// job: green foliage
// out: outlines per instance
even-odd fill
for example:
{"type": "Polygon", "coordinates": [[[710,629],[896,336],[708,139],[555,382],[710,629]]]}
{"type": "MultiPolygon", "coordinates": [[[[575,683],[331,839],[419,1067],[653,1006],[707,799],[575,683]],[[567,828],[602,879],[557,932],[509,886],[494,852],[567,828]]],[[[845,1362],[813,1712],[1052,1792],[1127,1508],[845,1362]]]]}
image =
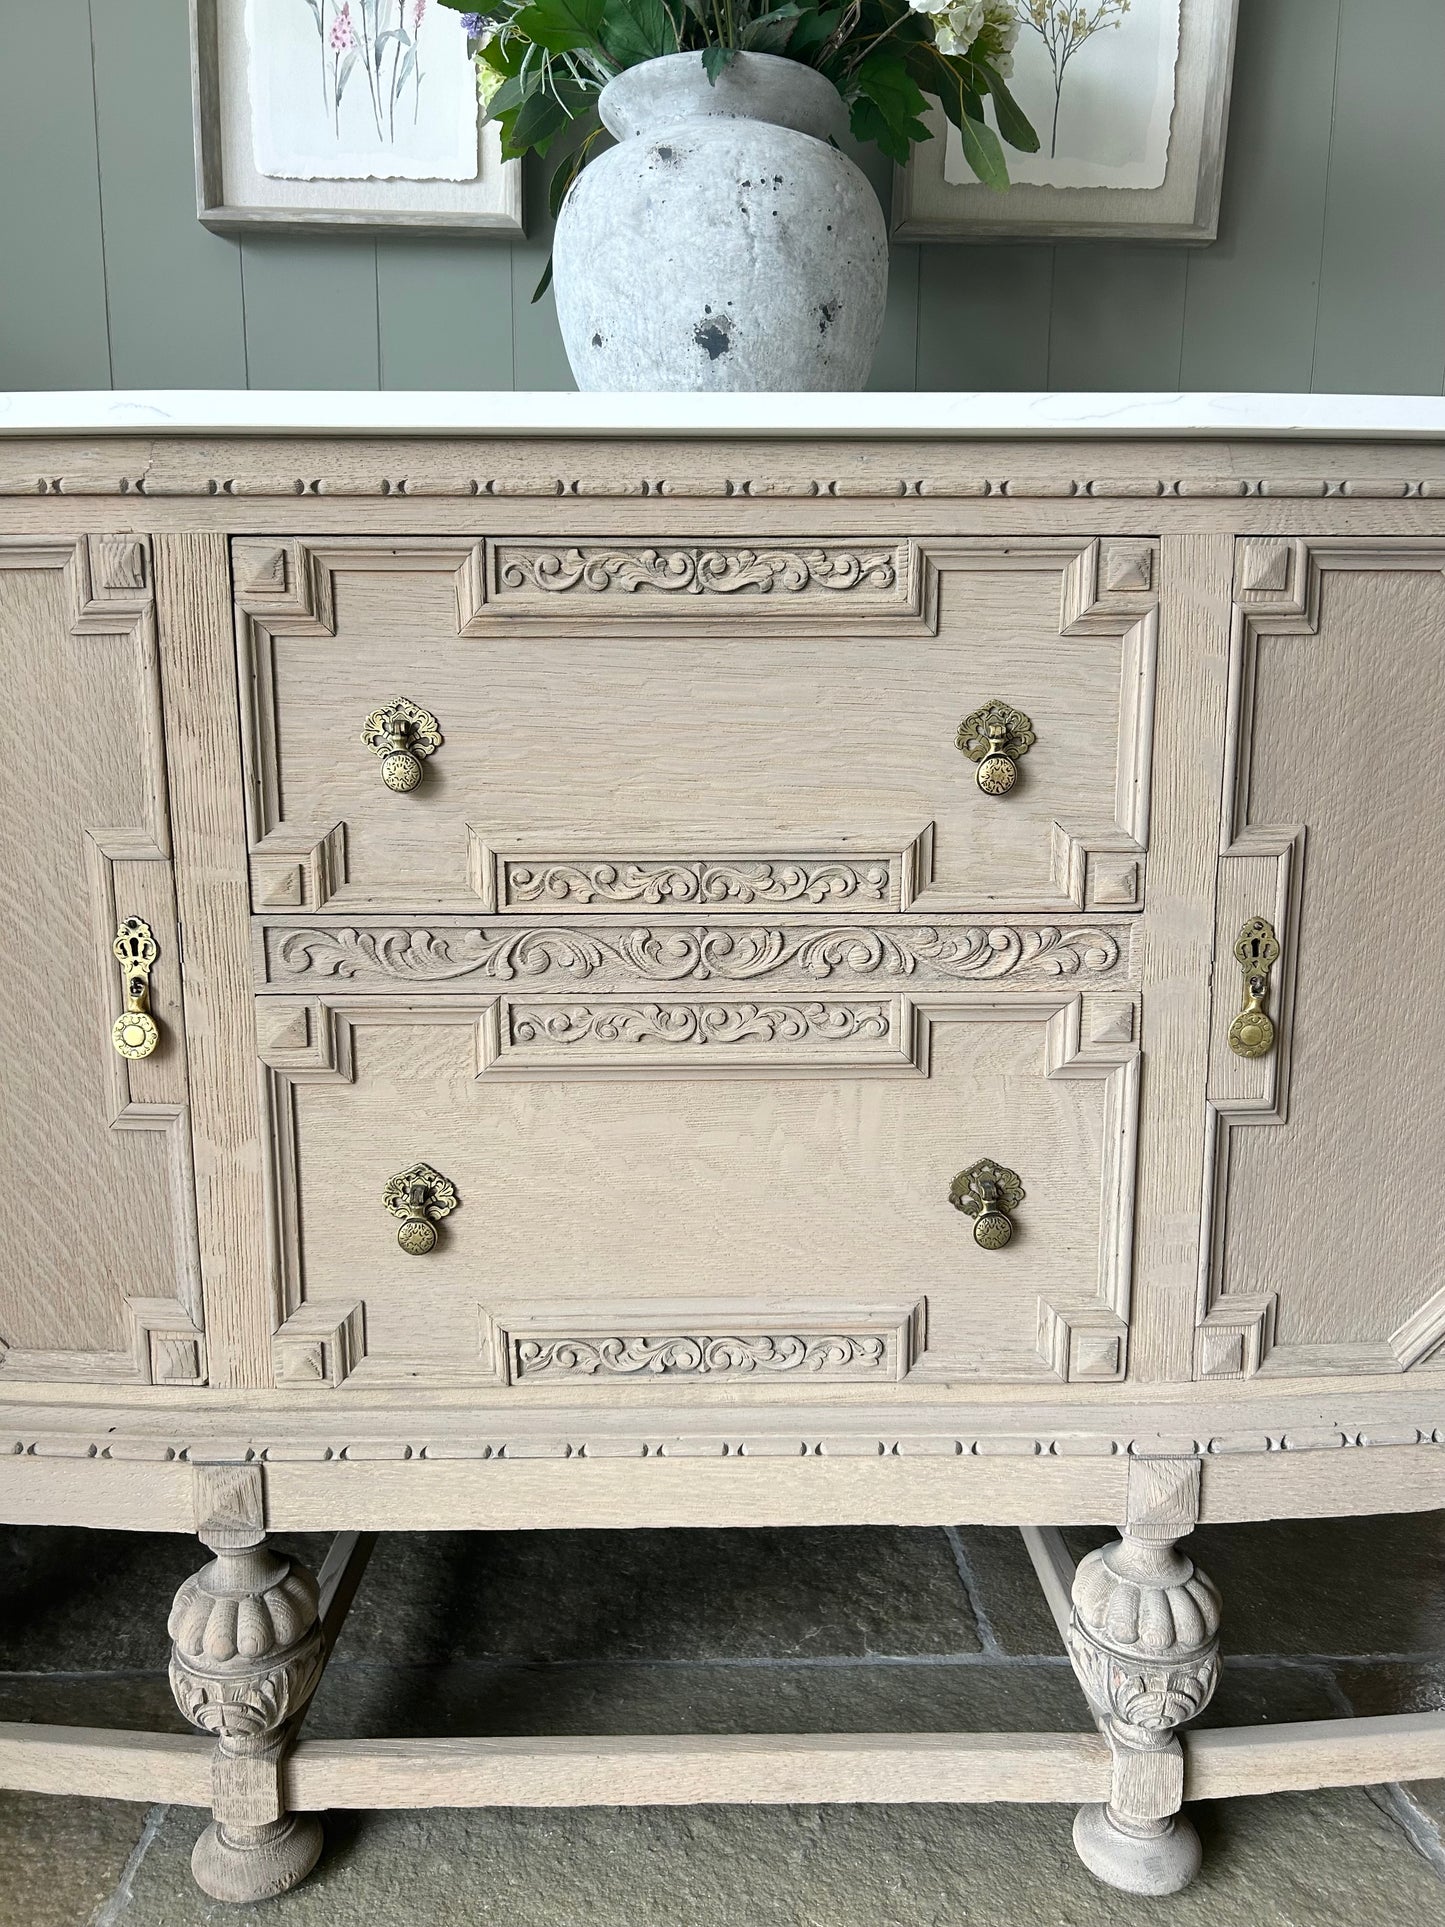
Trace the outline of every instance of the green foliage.
{"type": "MultiPolygon", "coordinates": [[[[679,52],[697,52],[713,84],[741,50],[780,55],[810,66],[832,81],[849,110],[852,132],[902,164],[914,144],[930,137],[925,115],[931,97],[958,129],[967,163],[982,182],[1000,189],[1009,184],[1004,143],[1020,151],[1036,152],[1039,138],[1006,87],[1017,24],[1010,0],[956,0],[952,11],[924,12],[901,0],[609,0],[494,0],[473,43],[487,115],[499,125],[504,157],[547,152],[565,131],[577,134],[552,177],[549,197],[554,214],[599,140],[596,99],[611,77],[644,61],[679,52]],[[991,100],[996,129],[985,116],[985,99],[991,100]]],[[[460,0],[440,0],[458,12],[476,14],[460,0]]]]}

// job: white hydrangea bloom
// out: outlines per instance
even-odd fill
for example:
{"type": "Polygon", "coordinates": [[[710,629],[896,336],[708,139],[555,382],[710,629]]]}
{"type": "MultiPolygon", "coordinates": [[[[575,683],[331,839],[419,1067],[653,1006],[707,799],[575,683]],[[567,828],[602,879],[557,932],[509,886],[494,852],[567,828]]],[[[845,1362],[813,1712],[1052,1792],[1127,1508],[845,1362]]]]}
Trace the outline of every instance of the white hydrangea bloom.
{"type": "Polygon", "coordinates": [[[908,0],[911,10],[930,15],[945,13],[949,10],[952,0],[908,0]]]}
{"type": "Polygon", "coordinates": [[[966,53],[985,25],[988,12],[987,0],[964,0],[948,8],[944,18],[935,25],[935,38],[941,52],[947,55],[966,53]]]}

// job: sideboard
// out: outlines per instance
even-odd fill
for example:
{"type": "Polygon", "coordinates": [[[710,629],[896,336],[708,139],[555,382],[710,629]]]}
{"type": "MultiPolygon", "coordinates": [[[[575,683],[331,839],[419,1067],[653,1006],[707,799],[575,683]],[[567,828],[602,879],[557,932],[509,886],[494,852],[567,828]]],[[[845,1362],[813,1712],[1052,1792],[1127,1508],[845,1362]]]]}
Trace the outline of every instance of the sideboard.
{"type": "Polygon", "coordinates": [[[210,1807],[193,1865],[209,1894],[255,1900],[305,1877],[330,1806],[1019,1799],[1077,1805],[1077,1849],[1099,1877],[1141,1894],[1183,1886],[1199,1861],[1185,1800],[1445,1774],[1445,1714],[1178,1732],[1207,1705],[1218,1671],[1220,1600],[1183,1545],[1195,1522],[1416,1510],[1445,1505],[1445,1139],[1438,1112],[1445,1061],[1445,404],[1090,398],[671,399],[12,396],[0,408],[0,655],[12,728],[0,767],[10,959],[0,1163],[11,1214],[0,1286],[0,1518],[197,1533],[212,1555],[170,1608],[173,1687],[198,1736],[0,1725],[0,1784],[210,1807]],[[874,1522],[1021,1526],[1096,1721],[1096,1732],[311,1741],[301,1723],[376,1531],[874,1522]],[[337,1532],[319,1576],[271,1545],[271,1534],[337,1532]],[[1075,1570],[1057,1528],[1083,1522],[1119,1528],[1075,1570]]]}

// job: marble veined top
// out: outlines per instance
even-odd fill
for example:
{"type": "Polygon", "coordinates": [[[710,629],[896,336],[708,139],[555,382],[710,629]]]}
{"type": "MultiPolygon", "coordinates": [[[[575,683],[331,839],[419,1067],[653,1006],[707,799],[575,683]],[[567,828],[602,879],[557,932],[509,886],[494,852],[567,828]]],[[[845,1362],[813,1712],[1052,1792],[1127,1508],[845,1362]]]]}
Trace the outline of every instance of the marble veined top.
{"type": "Polygon", "coordinates": [[[168,434],[685,436],[694,435],[966,438],[1061,437],[1445,438],[1445,397],[1331,394],[1006,392],[819,394],[587,394],[540,392],[417,392],[118,390],[0,393],[0,435],[168,434]]]}

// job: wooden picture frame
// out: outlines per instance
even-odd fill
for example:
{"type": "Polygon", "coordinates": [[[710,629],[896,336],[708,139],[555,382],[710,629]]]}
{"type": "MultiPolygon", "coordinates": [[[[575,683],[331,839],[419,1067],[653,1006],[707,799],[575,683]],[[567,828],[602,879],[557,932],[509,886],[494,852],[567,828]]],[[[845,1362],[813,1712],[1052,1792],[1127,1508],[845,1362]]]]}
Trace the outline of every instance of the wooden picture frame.
{"type": "Polygon", "coordinates": [[[894,170],[893,239],[965,241],[1103,239],[1155,240],[1200,245],[1216,239],[1233,62],[1238,0],[1181,0],[1179,45],[1165,179],[1157,187],[1060,187],[1016,182],[1003,194],[976,182],[955,183],[945,179],[945,120],[940,107],[930,105],[929,122],[935,137],[914,147],[908,165],[894,170]]]}
{"type": "Polygon", "coordinates": [[[356,233],[402,231],[423,234],[460,234],[507,239],[524,235],[521,163],[501,160],[498,129],[484,124],[479,133],[480,171],[474,181],[356,179],[352,180],[284,180],[259,174],[252,153],[243,0],[189,0],[194,141],[198,220],[213,231],[314,232],[327,229],[356,233]]]}

